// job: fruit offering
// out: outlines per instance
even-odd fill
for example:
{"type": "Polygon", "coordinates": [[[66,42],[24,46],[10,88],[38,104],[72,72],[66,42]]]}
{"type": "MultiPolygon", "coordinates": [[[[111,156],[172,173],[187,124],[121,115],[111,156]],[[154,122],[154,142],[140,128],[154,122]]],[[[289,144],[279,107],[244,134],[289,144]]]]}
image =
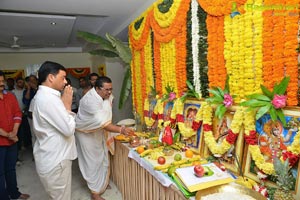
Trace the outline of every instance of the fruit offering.
{"type": "Polygon", "coordinates": [[[195,165],[194,168],[194,172],[197,177],[201,177],[204,176],[205,172],[204,168],[200,163],[199,165],[195,165]]]}
{"type": "Polygon", "coordinates": [[[160,165],[161,165],[165,164],[166,160],[164,156],[159,156],[157,160],[160,165]]]}
{"type": "Polygon", "coordinates": [[[176,161],[180,161],[182,158],[181,154],[177,153],[176,155],[175,153],[174,160],[176,161]]]}
{"type": "Polygon", "coordinates": [[[192,150],[188,149],[185,151],[185,156],[188,158],[192,158],[194,153],[193,152],[192,150]]]}

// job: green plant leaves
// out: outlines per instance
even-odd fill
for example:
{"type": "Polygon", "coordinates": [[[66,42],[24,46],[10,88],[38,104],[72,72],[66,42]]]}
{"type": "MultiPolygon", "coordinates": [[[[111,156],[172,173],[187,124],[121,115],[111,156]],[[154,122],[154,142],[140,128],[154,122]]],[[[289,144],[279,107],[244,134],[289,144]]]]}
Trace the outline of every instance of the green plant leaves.
{"type": "Polygon", "coordinates": [[[116,49],[118,53],[120,58],[127,64],[130,64],[132,58],[130,48],[121,41],[108,33],[106,35],[107,38],[115,48],[116,49]]]}
{"type": "Polygon", "coordinates": [[[265,95],[271,99],[273,99],[273,95],[271,91],[270,91],[263,85],[260,86],[263,93],[265,95]]]}
{"type": "Polygon", "coordinates": [[[87,41],[91,43],[100,45],[101,49],[109,50],[114,52],[115,50],[111,43],[106,39],[102,37],[92,33],[82,31],[78,31],[77,34],[77,36],[82,38],[87,41]]]}
{"type": "Polygon", "coordinates": [[[291,77],[284,77],[281,82],[277,85],[277,83],[274,87],[273,94],[283,95],[285,92],[287,88],[290,78],[291,77]]]}
{"type": "Polygon", "coordinates": [[[256,120],[257,120],[262,117],[262,116],[268,112],[272,105],[270,104],[268,104],[264,106],[259,108],[256,114],[256,120]]]}
{"type": "Polygon", "coordinates": [[[271,100],[268,96],[260,94],[253,94],[246,97],[250,99],[255,99],[263,101],[271,101],[271,100]]]}
{"type": "Polygon", "coordinates": [[[262,101],[255,99],[250,99],[250,100],[242,102],[242,103],[239,104],[242,106],[244,106],[253,107],[253,108],[265,106],[270,104],[271,105],[270,101],[262,101]]]}
{"type": "Polygon", "coordinates": [[[280,120],[283,124],[285,127],[286,125],[286,121],[285,117],[283,113],[283,110],[281,109],[277,109],[276,112],[277,115],[280,120]]]}
{"type": "Polygon", "coordinates": [[[122,86],[120,95],[119,104],[119,109],[121,109],[125,103],[130,93],[131,89],[131,71],[129,66],[127,64],[126,69],[125,75],[124,77],[122,86]]]}
{"type": "Polygon", "coordinates": [[[226,108],[224,104],[221,104],[217,106],[215,113],[216,116],[220,119],[223,117],[227,109],[226,108]]]}

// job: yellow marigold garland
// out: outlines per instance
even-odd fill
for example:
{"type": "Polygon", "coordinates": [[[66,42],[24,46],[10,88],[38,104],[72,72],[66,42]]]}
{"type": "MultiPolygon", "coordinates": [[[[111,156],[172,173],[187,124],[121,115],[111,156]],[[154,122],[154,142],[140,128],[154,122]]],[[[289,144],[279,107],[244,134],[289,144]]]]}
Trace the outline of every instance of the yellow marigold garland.
{"type": "Polygon", "coordinates": [[[168,27],[173,23],[177,13],[180,7],[180,5],[181,1],[173,1],[173,2],[168,12],[164,13],[160,12],[158,5],[162,3],[163,1],[164,0],[160,0],[158,1],[157,1],[153,4],[154,16],[155,19],[159,25],[159,26],[163,28],[168,27]]]}

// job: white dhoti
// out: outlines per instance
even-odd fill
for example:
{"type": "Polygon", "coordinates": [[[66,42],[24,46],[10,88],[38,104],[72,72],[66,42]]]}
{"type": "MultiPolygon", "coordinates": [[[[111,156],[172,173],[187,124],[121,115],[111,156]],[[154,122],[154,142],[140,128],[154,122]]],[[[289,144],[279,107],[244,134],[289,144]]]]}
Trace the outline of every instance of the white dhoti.
{"type": "Polygon", "coordinates": [[[112,115],[112,96],[108,99],[104,100],[98,95],[94,88],[84,95],[80,102],[79,110],[75,119],[76,123],[76,128],[75,135],[77,144],[78,158],[79,165],[82,175],[87,182],[88,186],[92,193],[98,193],[100,194],[104,192],[109,182],[109,177],[110,173],[109,166],[108,150],[106,144],[105,132],[104,127],[111,123],[112,115]]]}
{"type": "Polygon", "coordinates": [[[106,142],[103,131],[98,131],[94,133],[83,133],[76,131],[75,135],[77,144],[78,158],[79,167],[83,177],[87,182],[87,184],[92,193],[98,193],[100,194],[104,192],[109,182],[109,174],[110,176],[109,164],[108,151],[106,146],[106,142]]]}

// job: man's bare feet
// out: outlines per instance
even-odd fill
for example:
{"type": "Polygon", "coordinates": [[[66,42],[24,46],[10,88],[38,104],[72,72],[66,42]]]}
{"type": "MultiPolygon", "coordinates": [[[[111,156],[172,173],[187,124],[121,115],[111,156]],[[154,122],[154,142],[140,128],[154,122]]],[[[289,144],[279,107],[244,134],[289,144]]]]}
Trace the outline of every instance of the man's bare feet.
{"type": "Polygon", "coordinates": [[[99,195],[99,194],[91,194],[91,199],[94,200],[106,200],[99,195]]]}

